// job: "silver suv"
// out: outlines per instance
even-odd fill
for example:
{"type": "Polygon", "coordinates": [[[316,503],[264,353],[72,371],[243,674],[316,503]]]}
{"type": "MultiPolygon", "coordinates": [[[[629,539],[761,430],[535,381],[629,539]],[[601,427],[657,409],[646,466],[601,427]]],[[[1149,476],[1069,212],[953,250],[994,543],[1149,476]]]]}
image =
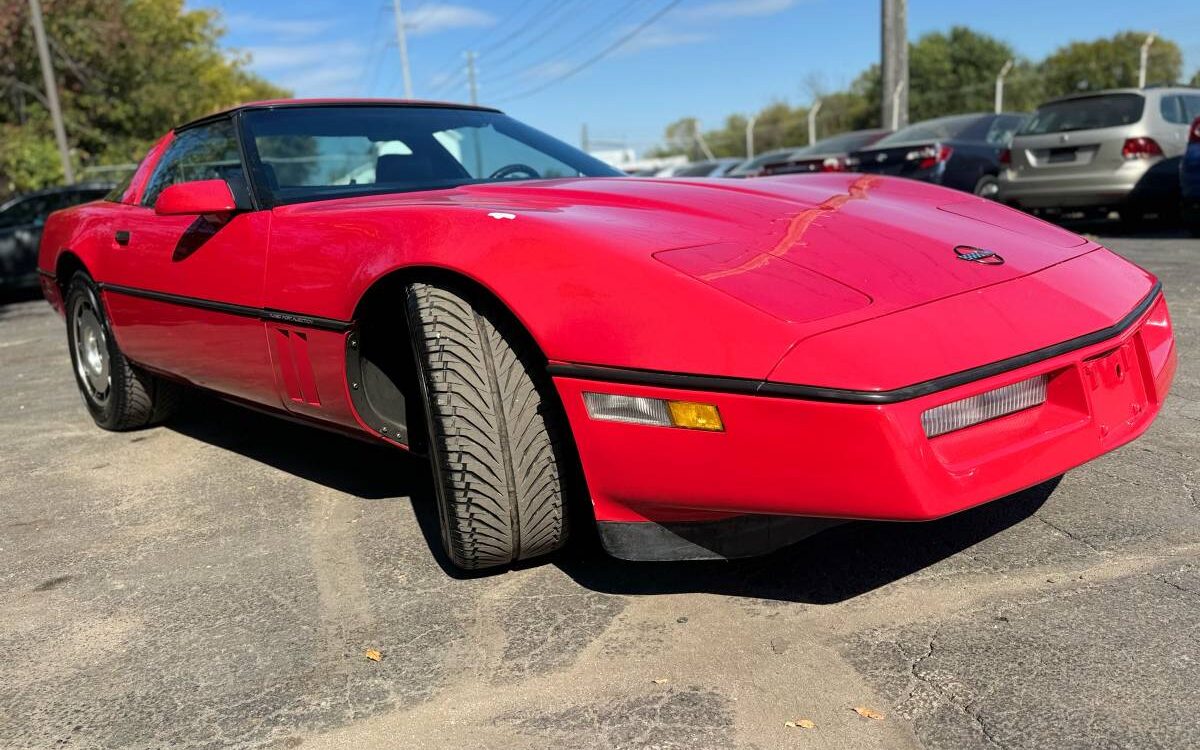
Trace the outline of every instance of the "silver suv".
{"type": "Polygon", "coordinates": [[[999,200],[1026,210],[1052,210],[1115,209],[1131,220],[1147,213],[1169,213],[1179,204],[1178,163],[1187,146],[1188,125],[1200,112],[1200,88],[1156,88],[1152,89],[1119,89],[1064,97],[1042,104],[1014,137],[1006,165],[1000,175],[999,200]]]}

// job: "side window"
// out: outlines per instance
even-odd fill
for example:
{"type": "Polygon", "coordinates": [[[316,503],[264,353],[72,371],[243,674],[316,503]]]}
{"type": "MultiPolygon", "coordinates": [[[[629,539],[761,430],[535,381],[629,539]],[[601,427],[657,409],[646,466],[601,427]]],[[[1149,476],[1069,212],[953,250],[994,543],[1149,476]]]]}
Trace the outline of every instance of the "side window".
{"type": "Polygon", "coordinates": [[[45,196],[35,196],[23,200],[12,206],[2,214],[0,214],[0,226],[8,227],[30,225],[35,224],[44,219],[49,212],[47,205],[49,198],[45,196]]]}
{"type": "Polygon", "coordinates": [[[161,158],[147,184],[142,200],[143,205],[152,206],[162,191],[173,184],[210,179],[239,180],[242,174],[240,155],[232,122],[227,119],[209,124],[188,129],[178,134],[161,158]]]}
{"type": "Polygon", "coordinates": [[[1183,108],[1183,102],[1180,96],[1163,96],[1160,103],[1160,111],[1164,119],[1168,122],[1176,124],[1186,124],[1189,122],[1186,117],[1183,108]]]}
{"type": "Polygon", "coordinates": [[[1180,97],[1184,105],[1186,120],[1189,123],[1196,118],[1200,116],[1200,94],[1188,94],[1180,97]]]}
{"type": "Polygon", "coordinates": [[[1010,145],[1013,135],[1023,122],[1023,118],[1009,115],[1003,115],[995,118],[988,129],[985,139],[991,145],[1002,147],[1006,147],[1010,145]]]}

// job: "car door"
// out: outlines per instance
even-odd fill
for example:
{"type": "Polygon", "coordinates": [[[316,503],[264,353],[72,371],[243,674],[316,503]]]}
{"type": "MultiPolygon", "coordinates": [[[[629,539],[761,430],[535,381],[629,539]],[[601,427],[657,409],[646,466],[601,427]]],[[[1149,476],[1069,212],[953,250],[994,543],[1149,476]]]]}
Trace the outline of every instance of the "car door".
{"type": "Polygon", "coordinates": [[[194,384],[242,398],[275,406],[279,405],[262,318],[264,272],[271,216],[269,211],[240,210],[229,216],[158,215],[153,208],[158,197],[168,186],[206,179],[225,179],[249,210],[249,199],[234,123],[229,119],[220,119],[177,132],[154,168],[135,202],[115,204],[109,224],[102,287],[116,339],[127,357],[151,369],[179,376],[194,384]]]}

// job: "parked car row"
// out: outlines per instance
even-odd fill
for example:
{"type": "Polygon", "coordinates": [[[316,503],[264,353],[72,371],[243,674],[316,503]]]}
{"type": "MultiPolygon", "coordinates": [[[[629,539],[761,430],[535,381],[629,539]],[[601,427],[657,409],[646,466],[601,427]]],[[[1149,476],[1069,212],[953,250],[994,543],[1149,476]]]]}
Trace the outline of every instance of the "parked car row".
{"type": "Polygon", "coordinates": [[[898,176],[930,182],[999,201],[1033,213],[1119,212],[1126,221],[1138,221],[1149,215],[1168,217],[1180,212],[1185,223],[1200,235],[1200,89],[1181,87],[1122,89],[1073,95],[1048,101],[1032,113],[981,113],[946,116],[912,124],[895,132],[877,129],[841,133],[806,147],[776,149],[735,165],[730,158],[674,168],[656,176],[746,178],[811,172],[850,171],[898,176]]]}

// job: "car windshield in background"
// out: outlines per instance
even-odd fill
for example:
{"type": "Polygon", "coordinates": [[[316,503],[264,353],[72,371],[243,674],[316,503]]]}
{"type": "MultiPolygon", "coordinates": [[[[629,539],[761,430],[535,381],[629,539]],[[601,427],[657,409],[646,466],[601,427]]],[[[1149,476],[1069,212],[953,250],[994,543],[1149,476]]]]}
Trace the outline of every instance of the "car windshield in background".
{"type": "Polygon", "coordinates": [[[805,150],[810,153],[817,154],[842,153],[853,151],[870,144],[879,137],[879,131],[865,131],[861,132],[854,132],[833,136],[819,141],[805,150]]]}
{"type": "Polygon", "coordinates": [[[1122,126],[1138,122],[1142,116],[1146,100],[1141,94],[1123,93],[1071,99],[1046,104],[1038,108],[1033,116],[1017,134],[1022,135],[1033,135],[1122,126]]]}
{"type": "Polygon", "coordinates": [[[979,120],[980,115],[957,115],[928,120],[905,127],[881,139],[873,144],[872,148],[882,148],[894,145],[954,139],[979,120]]]}
{"type": "Polygon", "coordinates": [[[252,168],[277,204],[353,195],[438,189],[485,182],[589,176],[619,176],[620,172],[578,150],[497,112],[464,109],[396,106],[357,106],[353,107],[291,107],[249,111],[243,116],[248,139],[253,145],[252,168]]]}

